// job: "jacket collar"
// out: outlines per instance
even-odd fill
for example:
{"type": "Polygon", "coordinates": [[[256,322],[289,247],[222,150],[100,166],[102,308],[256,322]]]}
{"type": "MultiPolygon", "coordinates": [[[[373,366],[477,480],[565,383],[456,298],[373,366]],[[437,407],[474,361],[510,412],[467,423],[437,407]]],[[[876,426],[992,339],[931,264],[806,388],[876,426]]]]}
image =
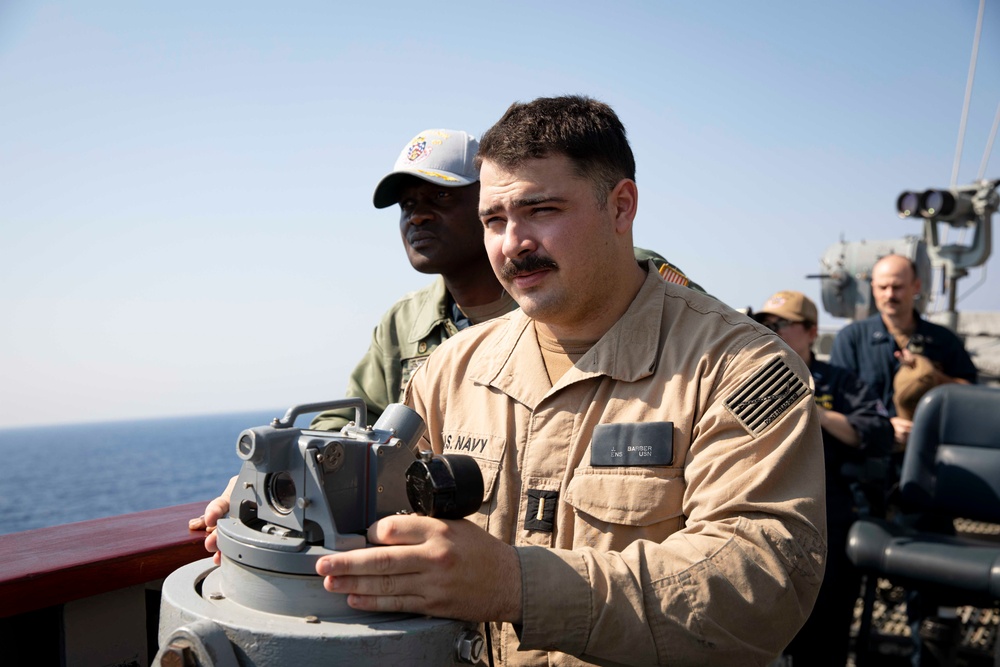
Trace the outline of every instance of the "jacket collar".
{"type": "Polygon", "coordinates": [[[647,271],[646,279],[626,312],[582,358],[552,387],[537,380],[547,376],[532,320],[520,310],[512,312],[500,329],[498,339],[469,366],[469,376],[472,381],[498,389],[525,405],[535,406],[549,393],[581,380],[603,375],[625,382],[633,382],[654,373],[660,350],[660,325],[664,310],[663,282],[655,269],[647,271]]]}
{"type": "MultiPolygon", "coordinates": [[[[874,345],[894,342],[894,338],[889,333],[880,313],[877,313],[871,317],[873,324],[871,330],[870,343],[874,345]]],[[[923,327],[923,320],[918,311],[914,310],[913,315],[915,324],[914,333],[920,332],[923,327]]]]}

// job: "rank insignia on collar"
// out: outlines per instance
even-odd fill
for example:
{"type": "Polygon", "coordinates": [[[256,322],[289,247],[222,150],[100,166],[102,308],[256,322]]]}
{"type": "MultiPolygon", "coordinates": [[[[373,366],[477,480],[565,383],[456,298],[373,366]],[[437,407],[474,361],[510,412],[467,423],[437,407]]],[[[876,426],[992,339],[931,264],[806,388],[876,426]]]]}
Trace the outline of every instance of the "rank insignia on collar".
{"type": "Polygon", "coordinates": [[[808,387],[785,363],[782,358],[774,358],[756,373],[735,392],[726,399],[725,406],[753,436],[759,436],[789,408],[810,392],[808,387]]]}

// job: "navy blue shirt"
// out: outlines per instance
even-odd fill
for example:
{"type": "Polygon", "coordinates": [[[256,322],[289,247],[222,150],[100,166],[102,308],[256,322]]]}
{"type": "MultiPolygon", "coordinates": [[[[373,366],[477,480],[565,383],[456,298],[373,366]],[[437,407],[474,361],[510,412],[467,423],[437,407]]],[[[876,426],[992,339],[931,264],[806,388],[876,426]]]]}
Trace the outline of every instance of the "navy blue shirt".
{"type": "MultiPolygon", "coordinates": [[[[896,411],[893,399],[893,378],[900,365],[894,354],[899,348],[893,336],[888,331],[879,313],[868,318],[852,323],[841,330],[835,338],[830,359],[830,364],[851,370],[880,397],[883,404],[891,416],[895,416],[896,411]]],[[[937,365],[946,375],[976,383],[978,373],[961,341],[951,330],[927,321],[914,312],[916,328],[911,338],[911,350],[918,351],[937,365]]]]}
{"type": "Polygon", "coordinates": [[[844,414],[858,435],[861,443],[857,446],[851,446],[841,441],[825,429],[822,430],[826,473],[828,521],[855,519],[853,495],[850,486],[855,477],[847,473],[848,465],[863,466],[866,458],[882,458],[889,454],[893,440],[893,429],[886,410],[875,394],[851,371],[812,358],[809,365],[814,385],[814,401],[822,408],[844,414]]]}

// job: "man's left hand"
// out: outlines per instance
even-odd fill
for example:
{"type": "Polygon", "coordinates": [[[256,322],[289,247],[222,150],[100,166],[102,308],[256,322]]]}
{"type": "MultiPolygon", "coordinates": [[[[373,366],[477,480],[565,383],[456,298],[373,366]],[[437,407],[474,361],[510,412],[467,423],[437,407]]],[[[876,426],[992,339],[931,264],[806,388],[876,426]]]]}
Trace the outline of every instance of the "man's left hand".
{"type": "Polygon", "coordinates": [[[348,603],[352,608],[369,611],[414,613],[475,622],[492,621],[520,622],[522,610],[520,561],[515,549],[466,520],[442,520],[413,515],[396,515],[379,520],[368,529],[368,540],[378,546],[333,554],[319,559],[316,568],[318,574],[325,576],[324,587],[331,592],[348,594],[348,603]]]}

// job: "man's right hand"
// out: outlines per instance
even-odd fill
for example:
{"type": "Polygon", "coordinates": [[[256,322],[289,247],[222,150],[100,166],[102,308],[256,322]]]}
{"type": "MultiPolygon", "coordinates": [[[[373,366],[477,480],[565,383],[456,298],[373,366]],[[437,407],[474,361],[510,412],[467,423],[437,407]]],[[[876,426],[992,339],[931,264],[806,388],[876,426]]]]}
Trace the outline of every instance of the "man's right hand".
{"type": "Polygon", "coordinates": [[[899,361],[901,365],[909,368],[913,368],[917,361],[917,355],[912,352],[907,348],[903,348],[905,349],[894,352],[894,357],[899,361]]]}
{"type": "Polygon", "coordinates": [[[218,551],[216,528],[218,520],[225,516],[228,512],[230,507],[230,498],[238,476],[233,476],[222,494],[210,502],[206,507],[204,514],[189,521],[189,530],[206,530],[208,534],[205,540],[205,549],[214,554],[213,558],[216,565],[220,564],[221,556],[218,551]]]}
{"type": "Polygon", "coordinates": [[[899,417],[891,417],[890,420],[894,429],[895,443],[894,452],[900,452],[904,450],[912,428],[912,421],[899,417]]]}

